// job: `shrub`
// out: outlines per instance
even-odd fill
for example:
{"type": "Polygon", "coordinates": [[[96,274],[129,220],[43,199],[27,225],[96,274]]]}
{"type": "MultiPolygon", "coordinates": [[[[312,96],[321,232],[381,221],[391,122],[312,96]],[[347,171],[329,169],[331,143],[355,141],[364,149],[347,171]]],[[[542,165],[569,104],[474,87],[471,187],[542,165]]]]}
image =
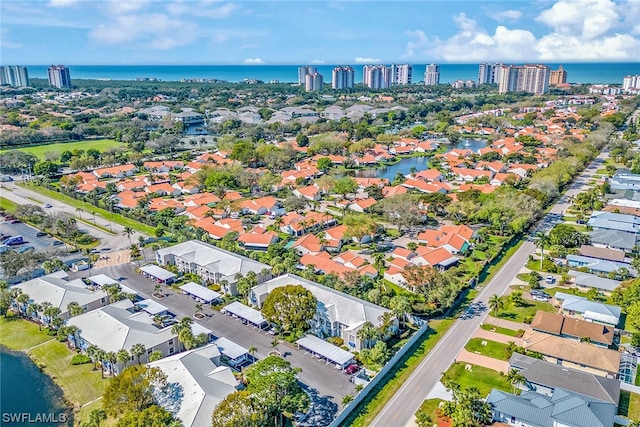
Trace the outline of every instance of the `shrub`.
{"type": "Polygon", "coordinates": [[[212,284],[214,285],[210,285],[210,289],[216,292],[219,292],[221,288],[222,287],[218,284],[212,284]]]}
{"type": "Polygon", "coordinates": [[[336,337],[330,337],[326,339],[326,341],[339,347],[343,346],[344,344],[344,340],[340,337],[334,336],[336,337]]]}
{"type": "Polygon", "coordinates": [[[533,317],[531,316],[526,316],[525,318],[524,316],[523,323],[527,324],[531,324],[533,319],[533,317]]]}
{"type": "Polygon", "coordinates": [[[82,354],[77,354],[72,357],[71,362],[72,365],[77,365],[86,364],[91,362],[91,358],[86,355],[82,354]]]}
{"type": "Polygon", "coordinates": [[[518,329],[516,332],[515,336],[519,338],[523,336],[525,332],[523,329],[518,329]]]}

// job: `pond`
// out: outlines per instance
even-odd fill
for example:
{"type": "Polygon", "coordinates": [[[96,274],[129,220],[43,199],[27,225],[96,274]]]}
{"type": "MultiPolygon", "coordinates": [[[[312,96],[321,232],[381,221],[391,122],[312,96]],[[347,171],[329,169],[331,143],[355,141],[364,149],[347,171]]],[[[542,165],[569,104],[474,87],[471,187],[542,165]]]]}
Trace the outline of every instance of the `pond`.
{"type": "MultiPolygon", "coordinates": [[[[364,169],[355,171],[355,176],[363,178],[385,178],[392,182],[398,172],[404,175],[410,174],[413,167],[418,172],[429,168],[429,156],[413,157],[402,158],[399,162],[392,165],[382,167],[373,169],[364,169]]],[[[452,144],[447,148],[447,152],[453,149],[469,149],[475,152],[487,146],[487,141],[482,139],[465,139],[460,140],[457,144],[452,144]]]]}
{"type": "Polygon", "coordinates": [[[0,346],[0,394],[2,398],[2,423],[6,425],[26,425],[73,426],[73,415],[64,403],[62,390],[57,386],[49,376],[42,372],[26,354],[9,350],[4,347],[0,346]]]}

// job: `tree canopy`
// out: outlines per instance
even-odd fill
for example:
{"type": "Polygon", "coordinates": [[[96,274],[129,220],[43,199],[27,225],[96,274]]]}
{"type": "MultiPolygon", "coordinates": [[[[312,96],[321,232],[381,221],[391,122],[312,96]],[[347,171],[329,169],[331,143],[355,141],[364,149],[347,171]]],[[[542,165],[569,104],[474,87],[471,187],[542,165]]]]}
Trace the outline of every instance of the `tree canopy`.
{"type": "Polygon", "coordinates": [[[135,365],[125,368],[118,376],[112,377],[106,389],[102,401],[103,407],[109,416],[117,417],[130,412],[140,412],[148,408],[156,403],[153,392],[154,388],[160,388],[166,385],[166,377],[164,373],[157,368],[149,368],[143,365],[135,365]]]}
{"type": "Polygon", "coordinates": [[[287,285],[275,289],[268,295],[262,307],[262,313],[266,319],[277,324],[282,327],[284,331],[291,332],[303,332],[309,328],[309,322],[314,316],[316,312],[317,300],[313,294],[301,285],[287,285]]]}

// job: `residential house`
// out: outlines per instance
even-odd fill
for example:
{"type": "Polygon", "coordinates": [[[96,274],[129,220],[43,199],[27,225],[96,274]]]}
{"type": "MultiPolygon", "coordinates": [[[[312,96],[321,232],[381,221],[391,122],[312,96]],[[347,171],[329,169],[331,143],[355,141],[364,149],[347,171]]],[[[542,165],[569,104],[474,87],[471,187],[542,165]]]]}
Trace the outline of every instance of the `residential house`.
{"type": "Polygon", "coordinates": [[[180,272],[196,274],[206,282],[223,283],[223,292],[232,295],[238,295],[236,275],[246,276],[250,272],[255,272],[259,284],[271,277],[271,270],[270,266],[216,247],[197,240],[192,240],[170,247],[156,250],[156,260],[161,266],[175,265],[180,272]]]}
{"type": "MultiPolygon", "coordinates": [[[[61,312],[59,317],[65,320],[71,317],[68,311],[68,305],[73,302],[77,302],[84,311],[89,311],[94,310],[109,304],[109,295],[104,291],[90,288],[80,279],[76,279],[68,281],[64,278],[60,278],[55,273],[26,281],[13,286],[12,288],[19,289],[25,294],[30,296],[30,303],[41,304],[45,302],[51,303],[53,307],[57,307],[61,312]]],[[[44,317],[44,313],[39,313],[38,317],[42,321],[44,317]]]]}
{"type": "Polygon", "coordinates": [[[168,411],[173,412],[185,427],[203,427],[211,424],[211,415],[218,404],[224,400],[226,396],[233,393],[239,389],[239,384],[230,368],[221,364],[221,355],[215,343],[206,346],[191,350],[149,363],[149,367],[159,369],[166,375],[167,385],[170,390],[180,390],[179,396],[171,396],[167,399],[162,399],[161,403],[168,411]]]}
{"type": "Polygon", "coordinates": [[[596,247],[609,248],[624,251],[628,253],[633,251],[634,247],[638,245],[640,237],[636,234],[623,231],[604,229],[595,229],[589,233],[591,244],[596,247]]]}
{"type": "Polygon", "coordinates": [[[272,231],[267,230],[262,227],[257,227],[249,232],[239,234],[238,241],[246,250],[255,250],[266,251],[270,245],[276,243],[279,239],[278,234],[272,231]]]}
{"type": "Polygon", "coordinates": [[[597,273],[604,274],[616,273],[623,269],[625,269],[635,276],[635,270],[630,264],[605,260],[579,255],[571,255],[571,254],[566,257],[568,266],[574,268],[587,269],[589,272],[599,274],[597,273]]]}
{"type": "Polygon", "coordinates": [[[155,323],[152,317],[147,313],[136,308],[131,300],[125,299],[112,304],[71,318],[67,321],[67,325],[76,326],[79,330],[77,336],[73,338],[76,347],[86,351],[89,346],[94,345],[106,352],[112,352],[116,353],[120,350],[124,349],[130,352],[134,345],[141,344],[145,347],[146,351],[140,358],[141,363],[147,363],[149,354],[155,351],[160,351],[163,357],[182,351],[182,347],[176,335],[171,332],[171,326],[164,327],[155,323]]]}
{"type": "MultiPolygon", "coordinates": [[[[342,338],[349,349],[358,351],[368,347],[370,343],[362,342],[358,336],[358,331],[366,322],[370,322],[374,326],[379,328],[382,324],[382,318],[385,313],[391,313],[389,310],[371,303],[294,275],[286,274],[254,287],[250,290],[250,303],[260,308],[270,292],[276,288],[288,285],[300,285],[312,293],[318,299],[316,316],[311,323],[311,332],[321,338],[332,336],[337,336],[342,338]]],[[[398,321],[394,318],[389,326],[395,331],[398,327],[398,321]]]]}
{"type": "Polygon", "coordinates": [[[133,176],[137,169],[135,165],[131,164],[127,164],[123,165],[104,168],[94,169],[93,173],[96,177],[100,179],[105,178],[123,178],[129,176],[133,176]]]}
{"type": "Polygon", "coordinates": [[[557,292],[554,297],[560,303],[563,312],[571,316],[581,316],[584,320],[610,325],[616,327],[619,323],[621,312],[620,307],[609,305],[594,301],[579,296],[557,292]]]}
{"type": "Polygon", "coordinates": [[[536,312],[531,324],[531,328],[536,331],[543,332],[561,337],[590,343],[601,347],[608,348],[612,346],[614,338],[614,327],[579,319],[566,317],[558,314],[546,312],[540,310],[536,312]]]}
{"type": "Polygon", "coordinates": [[[624,263],[625,261],[625,252],[620,250],[605,248],[596,247],[588,245],[582,245],[579,249],[579,254],[584,257],[587,257],[615,262],[624,263]]]}
{"type": "Polygon", "coordinates": [[[243,213],[248,214],[258,215],[262,215],[266,214],[275,210],[280,206],[280,202],[271,196],[267,196],[257,199],[247,200],[240,203],[241,208],[243,213]]]}
{"type": "Polygon", "coordinates": [[[594,211],[586,224],[594,229],[592,230],[603,230],[620,231],[636,235],[640,232],[640,217],[635,216],[601,211],[594,211]]]}
{"type": "Polygon", "coordinates": [[[322,193],[319,188],[312,185],[308,185],[310,186],[300,187],[293,190],[293,194],[298,197],[303,198],[310,201],[318,201],[321,199],[322,193]]]}
{"type": "Polygon", "coordinates": [[[577,287],[584,291],[587,291],[592,288],[604,293],[609,294],[619,286],[621,282],[620,281],[601,277],[593,274],[574,271],[570,271],[569,275],[573,277],[573,284],[577,287]]]}
{"type": "Polygon", "coordinates": [[[425,244],[429,247],[437,248],[441,247],[445,249],[451,254],[458,254],[465,253],[471,244],[471,240],[475,235],[475,231],[466,225],[452,226],[444,225],[435,230],[430,229],[418,234],[418,241],[425,244]]]}
{"type": "Polygon", "coordinates": [[[378,202],[374,199],[369,197],[370,198],[356,200],[348,206],[349,209],[354,211],[363,213],[369,211],[371,207],[372,207],[378,202]]]}

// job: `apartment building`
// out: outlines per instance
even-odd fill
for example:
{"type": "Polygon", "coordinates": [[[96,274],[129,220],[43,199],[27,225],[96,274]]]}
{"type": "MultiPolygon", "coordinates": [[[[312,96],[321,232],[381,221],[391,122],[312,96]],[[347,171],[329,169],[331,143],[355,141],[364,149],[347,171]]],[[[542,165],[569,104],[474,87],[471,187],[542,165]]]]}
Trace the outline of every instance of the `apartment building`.
{"type": "Polygon", "coordinates": [[[17,87],[24,87],[29,86],[29,82],[28,71],[26,67],[22,66],[0,66],[0,85],[7,85],[17,87]]]}
{"type": "Polygon", "coordinates": [[[350,66],[337,66],[332,71],[332,89],[348,89],[353,87],[354,83],[354,69],[350,66]]]}
{"type": "Polygon", "coordinates": [[[499,93],[503,93],[519,91],[529,92],[538,95],[546,93],[548,90],[550,74],[550,67],[539,64],[534,65],[526,64],[521,66],[511,65],[510,66],[502,65],[500,70],[499,89],[499,93]]]}
{"type": "Polygon", "coordinates": [[[48,79],[49,85],[58,88],[69,88],[72,86],[71,82],[69,69],[62,65],[52,65],[48,70],[48,79]]]}
{"type": "Polygon", "coordinates": [[[365,65],[363,68],[363,81],[364,85],[372,89],[380,89],[389,88],[391,84],[391,68],[383,65],[365,65]]]}
{"type": "Polygon", "coordinates": [[[426,86],[434,85],[438,85],[440,77],[440,66],[435,64],[431,64],[426,66],[426,70],[424,76],[424,82],[426,86]]]}

